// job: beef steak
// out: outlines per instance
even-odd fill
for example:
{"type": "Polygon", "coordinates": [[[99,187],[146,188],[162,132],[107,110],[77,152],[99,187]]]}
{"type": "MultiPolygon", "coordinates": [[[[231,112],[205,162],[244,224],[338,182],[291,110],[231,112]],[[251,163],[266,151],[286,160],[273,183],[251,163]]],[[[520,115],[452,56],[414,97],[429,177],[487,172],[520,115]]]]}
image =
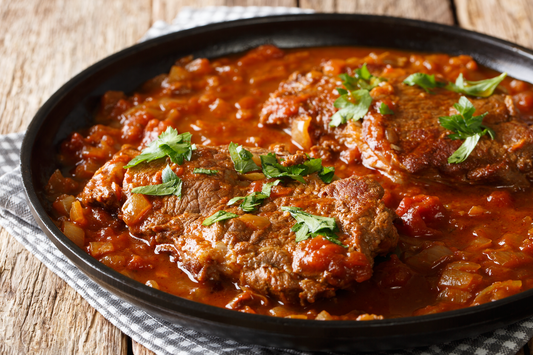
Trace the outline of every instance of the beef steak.
{"type": "MultiPolygon", "coordinates": [[[[313,302],[318,298],[334,296],[337,289],[345,289],[372,276],[373,257],[387,253],[397,245],[398,235],[393,223],[395,214],[385,206],[381,199],[384,192],[381,186],[370,178],[354,177],[325,184],[315,173],[305,177],[305,184],[288,179],[272,189],[271,195],[255,212],[245,213],[237,205],[226,206],[231,198],[259,191],[264,183],[274,179],[266,179],[259,174],[243,175],[236,172],[226,147],[199,147],[193,154],[192,159],[180,166],[171,163],[169,159],[161,159],[129,168],[124,174],[121,205],[134,196],[131,191],[135,187],[161,183],[161,172],[168,164],[183,181],[182,196],[144,196],[151,206],[140,219],[128,225],[131,234],[147,239],[161,252],[169,252],[175,255],[181,267],[199,282],[216,282],[223,279],[229,279],[243,289],[273,297],[285,303],[300,303],[313,302]],[[297,222],[290,214],[281,210],[282,205],[298,207],[311,214],[334,218],[339,229],[338,236],[345,247],[333,243],[320,236],[296,243],[291,227],[297,222]],[[220,210],[235,213],[239,217],[205,226],[201,225],[205,219],[220,210]],[[217,173],[213,175],[192,173],[195,168],[216,169],[217,173]]],[[[108,193],[110,187],[103,186],[107,181],[114,183],[115,178],[102,179],[98,171],[92,183],[94,191],[87,203],[108,206],[116,206],[105,199],[116,201],[116,195],[108,193]]],[[[285,155],[284,164],[298,164],[302,155],[291,156],[285,155]]],[[[255,155],[269,153],[263,149],[248,148],[255,155]]],[[[125,155],[120,151],[114,161],[125,155]]],[[[102,170],[110,170],[104,166],[102,170]]]]}

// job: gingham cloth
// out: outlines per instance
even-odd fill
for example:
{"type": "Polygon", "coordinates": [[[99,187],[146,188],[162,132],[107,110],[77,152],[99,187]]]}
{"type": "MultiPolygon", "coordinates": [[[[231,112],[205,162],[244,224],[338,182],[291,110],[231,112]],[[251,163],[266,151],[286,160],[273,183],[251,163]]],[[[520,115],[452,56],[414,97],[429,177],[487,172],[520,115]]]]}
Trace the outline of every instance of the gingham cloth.
{"type": "MultiPolygon", "coordinates": [[[[104,290],[68,261],[66,257],[55,247],[38,227],[32,216],[25,200],[19,166],[19,152],[23,134],[0,135],[0,215],[0,224],[45,265],[77,291],[93,307],[112,323],[137,342],[160,355],[191,354],[213,355],[218,354],[309,354],[304,352],[286,349],[265,348],[241,343],[204,334],[155,317],[145,312],[104,290]]],[[[473,354],[478,355],[495,354],[508,355],[515,354],[533,335],[533,320],[526,320],[496,331],[484,334],[475,338],[422,348],[374,353],[388,355],[396,354],[400,355],[415,354],[423,355],[452,354],[473,354]]],[[[181,11],[171,26],[158,21],[144,38],[150,38],[173,31],[213,22],[275,14],[305,12],[294,8],[246,7],[210,7],[201,9],[186,8],[181,11]]]]}

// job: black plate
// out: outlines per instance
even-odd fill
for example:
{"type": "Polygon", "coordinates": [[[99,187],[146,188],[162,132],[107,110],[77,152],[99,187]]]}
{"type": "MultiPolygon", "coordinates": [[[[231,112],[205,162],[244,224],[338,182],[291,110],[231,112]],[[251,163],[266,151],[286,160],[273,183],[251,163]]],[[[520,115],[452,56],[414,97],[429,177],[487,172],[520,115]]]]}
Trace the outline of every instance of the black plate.
{"type": "Polygon", "coordinates": [[[458,28],[411,20],[375,16],[328,14],[314,14],[267,17],[216,24],[184,31],[151,40],[126,49],[95,64],[72,79],[55,93],[38,112],[30,124],[22,145],[21,160],[23,182],[32,212],[41,227],[56,246],[79,268],[103,287],[143,309],[169,320],[198,330],[244,342],[268,346],[287,347],[308,350],[380,350],[428,345],[472,336],[510,324],[533,314],[533,289],[489,304],[433,315],[376,321],[330,321],[326,322],[279,318],[246,314],[197,303],[156,290],[128,278],[98,262],[76,246],[54,225],[43,207],[44,199],[41,193],[49,177],[57,165],[54,154],[59,143],[72,131],[89,126],[100,97],[108,90],[131,92],[147,79],[168,71],[177,58],[186,55],[211,58],[244,51],[267,42],[285,48],[342,45],[385,47],[421,51],[471,55],[481,64],[529,82],[533,82],[533,52],[514,44],[458,28]]]}

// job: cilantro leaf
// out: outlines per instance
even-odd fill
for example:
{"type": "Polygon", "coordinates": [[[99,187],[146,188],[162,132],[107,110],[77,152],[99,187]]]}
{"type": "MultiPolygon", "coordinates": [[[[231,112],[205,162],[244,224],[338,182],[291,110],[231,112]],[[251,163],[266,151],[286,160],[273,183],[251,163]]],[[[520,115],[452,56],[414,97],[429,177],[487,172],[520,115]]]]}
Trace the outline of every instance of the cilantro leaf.
{"type": "Polygon", "coordinates": [[[233,198],[229,201],[227,205],[232,205],[239,201],[244,201],[240,205],[241,209],[246,212],[253,212],[256,208],[256,207],[260,205],[264,199],[270,197],[272,187],[278,185],[282,180],[277,180],[273,182],[263,184],[262,191],[260,192],[254,192],[249,195],[242,197],[237,197],[233,198]]]}
{"type": "Polygon", "coordinates": [[[462,73],[458,76],[455,83],[449,83],[446,87],[446,89],[452,91],[463,94],[480,97],[488,97],[493,94],[494,91],[497,87],[504,79],[508,74],[505,72],[500,75],[496,77],[489,79],[477,81],[470,81],[464,80],[462,73]]]}
{"type": "Polygon", "coordinates": [[[417,85],[429,93],[433,93],[428,89],[433,89],[439,87],[443,87],[447,84],[435,80],[435,75],[430,75],[423,73],[415,73],[406,78],[402,83],[412,86],[417,85]]]}
{"type": "Polygon", "coordinates": [[[124,168],[129,168],[137,165],[142,162],[150,162],[168,156],[170,157],[171,161],[179,165],[183,164],[184,160],[190,160],[192,155],[192,151],[196,149],[195,145],[190,143],[192,135],[188,132],[180,134],[176,130],[171,127],[168,127],[165,132],[161,133],[157,139],[153,141],[136,157],[129,162],[124,168]]]}
{"type": "Polygon", "coordinates": [[[236,171],[242,174],[261,169],[260,167],[256,165],[252,158],[253,154],[241,146],[231,142],[228,149],[236,171]]]}
{"type": "Polygon", "coordinates": [[[297,207],[283,206],[280,208],[285,212],[289,212],[293,218],[295,218],[297,222],[291,229],[296,235],[295,241],[298,242],[321,235],[326,239],[338,245],[344,246],[338,239],[338,237],[335,233],[338,229],[334,218],[319,216],[310,214],[297,207]]]}
{"type": "Polygon", "coordinates": [[[331,118],[330,126],[336,127],[347,122],[349,119],[356,121],[364,117],[368,111],[372,101],[371,97],[368,90],[362,89],[361,90],[351,91],[350,93],[342,95],[334,102],[334,106],[339,109],[331,118]],[[355,103],[351,101],[351,99],[355,101],[355,103]]]}
{"type": "Polygon", "coordinates": [[[379,113],[383,115],[390,115],[395,113],[389,108],[387,104],[383,103],[382,102],[379,108],[379,113]]]}
{"type": "Polygon", "coordinates": [[[157,196],[174,195],[181,197],[182,184],[182,180],[175,174],[168,164],[162,172],[162,179],[163,183],[161,184],[142,186],[134,188],[130,191],[133,193],[140,194],[157,196]]]}
{"type": "Polygon", "coordinates": [[[238,215],[233,213],[220,210],[211,216],[205,219],[202,223],[203,226],[209,226],[217,222],[218,222],[238,217],[238,215]]]}
{"type": "Polygon", "coordinates": [[[454,108],[460,113],[457,115],[439,117],[439,121],[442,127],[443,127],[455,133],[448,135],[451,140],[463,139],[465,140],[461,146],[448,158],[448,164],[464,162],[471,153],[477,144],[479,140],[483,135],[488,134],[493,140],[495,137],[495,132],[481,123],[487,112],[479,116],[473,116],[475,108],[471,102],[466,97],[462,96],[458,103],[454,104],[454,108]]]}
{"type": "Polygon", "coordinates": [[[199,174],[214,175],[218,173],[219,172],[218,170],[214,170],[201,168],[195,168],[192,173],[199,174]]]}

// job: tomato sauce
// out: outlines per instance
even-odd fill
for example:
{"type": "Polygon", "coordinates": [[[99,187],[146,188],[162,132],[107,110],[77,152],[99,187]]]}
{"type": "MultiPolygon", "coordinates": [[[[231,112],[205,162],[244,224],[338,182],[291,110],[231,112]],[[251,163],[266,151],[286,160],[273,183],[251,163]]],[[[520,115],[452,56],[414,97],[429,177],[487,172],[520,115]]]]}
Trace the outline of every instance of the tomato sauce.
{"type": "MultiPolygon", "coordinates": [[[[335,47],[283,51],[273,46],[263,46],[242,55],[210,60],[188,57],[178,60],[168,74],[162,74],[146,82],[132,95],[109,90],[103,97],[92,127],[72,134],[61,146],[58,157],[61,168],[52,175],[46,191],[50,204],[50,215],[67,236],[99,261],[125,275],[154,288],[196,301],[229,308],[241,290],[231,283],[212,285],[199,284],[181,268],[179,262],[167,253],[132,235],[121,220],[101,208],[83,206],[76,197],[95,172],[126,143],[142,149],[169,126],[193,134],[192,142],[201,145],[224,145],[234,142],[247,146],[268,147],[273,144],[283,143],[293,152],[300,150],[299,144],[291,138],[291,132],[260,124],[259,117],[262,105],[273,91],[296,70],[304,72],[321,65],[332,74],[338,74],[340,64],[356,60],[368,63],[391,63],[385,70],[408,74],[418,72],[436,74],[451,82],[461,73],[469,80],[479,80],[496,76],[495,72],[480,66],[470,57],[415,53],[384,49],[335,47]]],[[[533,287],[533,203],[530,190],[520,192],[483,186],[450,185],[413,181],[395,183],[379,173],[362,166],[358,150],[344,146],[341,153],[333,157],[328,165],[334,165],[340,178],[356,175],[372,175],[386,189],[385,204],[399,215],[400,242],[393,255],[376,259],[373,277],[349,290],[338,291],[335,298],[300,306],[290,306],[258,299],[241,310],[275,316],[314,319],[354,319],[361,313],[375,314],[390,318],[435,313],[490,302],[533,287]]],[[[533,123],[533,89],[530,84],[507,77],[499,87],[511,95],[524,121],[533,123]]]]}

